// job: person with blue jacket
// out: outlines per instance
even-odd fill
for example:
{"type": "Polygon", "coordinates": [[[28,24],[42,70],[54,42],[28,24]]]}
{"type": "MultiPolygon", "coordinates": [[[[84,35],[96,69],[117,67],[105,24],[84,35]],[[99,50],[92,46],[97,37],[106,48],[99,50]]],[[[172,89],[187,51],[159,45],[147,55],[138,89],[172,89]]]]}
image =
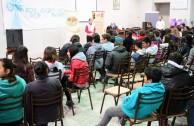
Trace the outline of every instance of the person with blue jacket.
{"type": "MultiPolygon", "coordinates": [[[[13,70],[16,66],[14,65],[10,59],[2,58],[4,59],[0,59],[0,110],[4,110],[0,112],[0,126],[19,126],[23,118],[23,108],[22,106],[11,110],[5,110],[7,107],[5,106],[1,106],[4,104],[13,103],[20,100],[21,98],[19,96],[23,95],[26,87],[26,83],[25,80],[18,76],[13,74],[13,70]],[[19,98],[12,99],[14,98],[8,98],[7,97],[11,97],[9,96],[17,97],[19,98]]],[[[16,104],[16,103],[9,107],[14,107],[18,106],[19,103],[16,104]]],[[[21,103],[22,105],[22,101],[21,99],[21,103]]]]}
{"type": "MultiPolygon", "coordinates": [[[[161,76],[162,78],[162,73],[160,69],[153,67],[149,67],[145,69],[144,74],[144,82],[145,82],[144,86],[133,90],[130,96],[125,96],[122,101],[122,104],[119,106],[111,107],[107,109],[104,115],[104,116],[97,126],[105,126],[108,124],[112,117],[119,117],[119,118],[127,116],[127,117],[134,118],[134,115],[136,103],[138,97],[138,93],[149,93],[156,92],[149,96],[149,98],[153,98],[163,96],[165,91],[164,85],[161,83],[160,82],[161,76]]],[[[156,104],[143,104],[138,107],[139,112],[137,114],[137,119],[143,119],[149,117],[155,110],[159,108],[162,103],[163,102],[156,104]]]]}

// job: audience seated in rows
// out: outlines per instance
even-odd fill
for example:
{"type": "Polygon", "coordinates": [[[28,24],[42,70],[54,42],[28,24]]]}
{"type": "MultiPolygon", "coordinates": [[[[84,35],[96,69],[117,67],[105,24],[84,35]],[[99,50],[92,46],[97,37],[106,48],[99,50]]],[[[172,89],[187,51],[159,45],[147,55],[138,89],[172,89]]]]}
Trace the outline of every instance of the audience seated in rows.
{"type": "Polygon", "coordinates": [[[22,98],[17,96],[19,96],[23,95],[24,92],[26,87],[26,83],[25,80],[18,76],[13,73],[13,69],[16,67],[12,62],[10,59],[2,58],[4,59],[0,59],[0,111],[1,109],[0,116],[0,126],[20,126],[18,125],[22,122],[23,116],[23,106],[21,106],[17,108],[9,110],[6,110],[7,107],[9,107],[2,104],[12,104],[12,107],[15,107],[21,104],[23,104],[21,99],[22,98]],[[19,101],[19,99],[21,103],[20,104],[18,103],[16,104],[15,102],[19,101]],[[11,98],[9,97],[18,97],[19,98],[11,98]],[[6,98],[8,99],[5,99],[6,98]]]}
{"type": "MultiPolygon", "coordinates": [[[[35,95],[44,93],[52,91],[57,91],[61,90],[61,84],[59,80],[55,78],[52,78],[48,77],[48,73],[49,69],[47,65],[44,61],[39,61],[34,65],[34,69],[36,76],[36,80],[28,84],[25,91],[26,95],[26,99],[27,103],[26,102],[27,114],[27,120],[30,126],[31,124],[31,113],[30,108],[32,100],[31,102],[30,98],[31,100],[30,94],[35,94],[35,95]]],[[[59,104],[54,104],[56,105],[40,107],[35,107],[33,111],[34,111],[34,122],[40,126],[46,126],[49,124],[47,123],[53,121],[58,117],[59,117],[60,112],[60,108],[59,104]]],[[[45,98],[52,97],[56,97],[52,95],[53,96],[44,95],[45,98]]]]}

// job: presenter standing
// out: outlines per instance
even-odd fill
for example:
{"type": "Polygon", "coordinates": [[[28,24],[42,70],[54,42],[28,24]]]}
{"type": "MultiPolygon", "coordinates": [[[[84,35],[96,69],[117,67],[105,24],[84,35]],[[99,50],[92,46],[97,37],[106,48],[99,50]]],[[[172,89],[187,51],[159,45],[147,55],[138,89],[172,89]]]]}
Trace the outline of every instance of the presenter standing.
{"type": "Polygon", "coordinates": [[[160,30],[164,30],[165,28],[165,22],[163,21],[163,17],[161,16],[159,16],[159,19],[156,23],[156,29],[160,30]]]}
{"type": "Polygon", "coordinates": [[[92,34],[95,33],[96,29],[93,23],[93,19],[90,18],[88,21],[88,23],[85,28],[85,30],[87,37],[86,36],[87,42],[92,42],[92,34]]]}

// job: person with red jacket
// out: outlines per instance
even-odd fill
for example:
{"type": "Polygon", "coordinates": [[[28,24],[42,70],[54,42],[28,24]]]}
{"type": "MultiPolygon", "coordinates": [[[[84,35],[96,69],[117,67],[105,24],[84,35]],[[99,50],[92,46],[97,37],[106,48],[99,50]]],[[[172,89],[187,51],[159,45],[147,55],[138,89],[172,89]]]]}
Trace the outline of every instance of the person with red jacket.
{"type": "MultiPolygon", "coordinates": [[[[87,67],[88,65],[85,54],[83,52],[79,52],[79,48],[77,46],[73,45],[72,45],[68,48],[67,53],[67,54],[71,60],[71,62],[70,69],[64,71],[64,75],[61,81],[62,84],[66,95],[67,99],[66,105],[70,107],[72,106],[73,102],[71,101],[70,94],[67,89],[67,87],[71,88],[73,84],[72,81],[73,81],[74,71],[75,68],[82,68],[86,66],[87,67]]],[[[75,84],[74,85],[74,89],[77,89],[85,87],[89,84],[87,83],[89,79],[89,73],[88,76],[81,76],[77,79],[75,84]]]]}
{"type": "Polygon", "coordinates": [[[87,37],[86,36],[87,42],[92,42],[92,34],[96,32],[96,29],[93,23],[92,24],[93,20],[93,19],[90,18],[88,21],[88,23],[85,28],[86,35],[87,37]]]}

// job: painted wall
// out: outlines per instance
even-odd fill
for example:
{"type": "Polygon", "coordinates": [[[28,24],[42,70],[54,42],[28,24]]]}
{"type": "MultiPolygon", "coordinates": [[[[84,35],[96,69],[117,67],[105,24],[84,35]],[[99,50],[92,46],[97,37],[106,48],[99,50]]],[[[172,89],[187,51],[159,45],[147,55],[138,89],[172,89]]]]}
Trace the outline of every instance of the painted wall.
{"type": "MultiPolygon", "coordinates": [[[[157,10],[153,3],[153,0],[120,0],[120,10],[113,10],[113,5],[112,0],[96,0],[98,1],[97,6],[97,10],[100,11],[105,11],[105,19],[104,23],[105,29],[111,22],[115,22],[118,25],[120,25],[125,28],[136,26],[142,27],[141,26],[143,21],[145,21],[145,12],[148,11],[153,11],[157,10]]],[[[33,30],[23,31],[23,38],[24,44],[29,50],[29,57],[35,57],[42,56],[43,54],[44,48],[47,46],[62,47],[65,43],[64,39],[65,40],[64,36],[65,30],[64,28],[53,28],[55,29],[51,29],[33,30]]],[[[0,58],[5,57],[5,53],[7,45],[6,44],[6,39],[5,32],[3,28],[2,13],[2,9],[0,5],[0,54],[0,58]]],[[[189,6],[188,10],[170,10],[170,17],[187,18],[188,20],[191,15],[190,11],[191,1],[193,0],[188,0],[189,2],[189,6]]],[[[80,34],[81,42],[82,44],[86,43],[86,39],[84,30],[87,22],[81,23],[80,24],[80,34]]]]}

